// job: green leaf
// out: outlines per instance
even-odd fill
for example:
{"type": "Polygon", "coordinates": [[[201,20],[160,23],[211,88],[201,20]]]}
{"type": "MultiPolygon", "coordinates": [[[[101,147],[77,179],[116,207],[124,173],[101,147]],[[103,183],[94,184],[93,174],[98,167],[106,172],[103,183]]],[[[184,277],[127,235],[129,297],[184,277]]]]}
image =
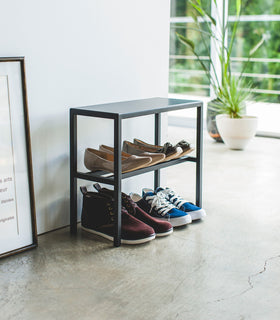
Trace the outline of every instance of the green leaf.
{"type": "Polygon", "coordinates": [[[241,11],[241,0],[236,0],[236,15],[239,16],[241,11]]]}
{"type": "Polygon", "coordinates": [[[193,50],[194,52],[195,48],[194,42],[189,39],[188,39],[182,35],[176,32],[176,34],[177,36],[180,41],[181,42],[185,45],[191,47],[192,51],[193,50]]]}
{"type": "Polygon", "coordinates": [[[199,6],[195,4],[192,2],[189,3],[194,7],[192,8],[194,8],[199,12],[202,17],[204,14],[204,13],[203,9],[199,6]]]}
{"type": "Polygon", "coordinates": [[[216,20],[210,15],[206,13],[206,14],[215,26],[216,26],[216,20]]]}
{"type": "Polygon", "coordinates": [[[218,113],[222,113],[227,114],[232,118],[240,118],[245,112],[246,104],[245,102],[250,98],[251,90],[251,85],[243,79],[232,77],[228,75],[225,82],[223,86],[221,86],[216,99],[210,103],[210,108],[218,113]]]}
{"type": "Polygon", "coordinates": [[[255,46],[255,47],[250,50],[249,55],[252,56],[259,48],[264,42],[265,41],[265,37],[263,35],[262,38],[255,46]]]}
{"type": "Polygon", "coordinates": [[[216,20],[201,7],[200,5],[200,1],[197,1],[197,2],[199,5],[197,5],[191,1],[188,2],[193,6],[193,8],[197,10],[198,12],[202,17],[203,18],[205,18],[206,15],[216,27],[216,20]]]}

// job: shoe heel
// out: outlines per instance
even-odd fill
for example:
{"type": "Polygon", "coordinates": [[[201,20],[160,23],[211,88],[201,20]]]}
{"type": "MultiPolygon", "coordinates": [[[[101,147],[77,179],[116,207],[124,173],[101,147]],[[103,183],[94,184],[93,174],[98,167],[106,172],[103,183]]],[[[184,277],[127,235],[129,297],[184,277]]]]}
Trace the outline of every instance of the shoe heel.
{"type": "Polygon", "coordinates": [[[143,188],[142,191],[142,195],[148,192],[150,192],[154,193],[154,190],[147,188],[143,188]]]}

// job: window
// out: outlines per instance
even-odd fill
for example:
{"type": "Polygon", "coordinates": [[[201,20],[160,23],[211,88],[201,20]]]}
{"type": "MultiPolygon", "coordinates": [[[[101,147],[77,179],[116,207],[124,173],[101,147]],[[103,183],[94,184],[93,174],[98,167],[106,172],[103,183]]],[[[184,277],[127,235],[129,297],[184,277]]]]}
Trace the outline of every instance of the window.
{"type": "MultiPolygon", "coordinates": [[[[248,113],[254,114],[259,116],[259,130],[263,132],[269,132],[280,133],[280,58],[280,0],[270,0],[266,1],[258,0],[248,0],[241,2],[243,6],[239,24],[237,40],[235,44],[232,59],[234,71],[232,72],[237,75],[246,61],[250,50],[260,40],[261,36],[265,38],[265,42],[259,49],[248,64],[244,75],[253,85],[254,98],[257,102],[253,106],[248,108],[248,113]]],[[[199,45],[200,38],[198,34],[195,30],[191,16],[191,7],[186,0],[171,0],[170,47],[170,56],[169,89],[170,94],[179,94],[197,96],[209,96],[210,89],[208,80],[196,59],[185,46],[181,45],[177,40],[175,32],[179,32],[192,39],[197,47],[205,47],[199,45]]],[[[228,1],[228,23],[233,24],[235,18],[234,14],[235,10],[235,1],[228,1]]],[[[201,49],[199,56],[204,58],[207,62],[208,53],[201,49]]],[[[210,12],[210,1],[203,1],[201,1],[210,12]]],[[[209,42],[209,50],[211,50],[209,42]]]]}
{"type": "MultiPolygon", "coordinates": [[[[205,74],[200,65],[187,47],[181,45],[176,36],[176,32],[182,33],[187,37],[192,39],[198,49],[200,57],[204,57],[205,60],[208,60],[208,55],[203,45],[199,52],[199,43],[200,39],[199,35],[195,30],[195,26],[192,19],[189,15],[191,8],[187,0],[172,0],[171,3],[170,48],[170,59],[169,82],[169,92],[172,93],[189,94],[201,96],[209,96],[209,90],[210,88],[208,79],[205,74]]],[[[210,11],[209,1],[203,1],[210,11]]],[[[210,50],[210,38],[208,42],[208,50],[210,50]]]]}

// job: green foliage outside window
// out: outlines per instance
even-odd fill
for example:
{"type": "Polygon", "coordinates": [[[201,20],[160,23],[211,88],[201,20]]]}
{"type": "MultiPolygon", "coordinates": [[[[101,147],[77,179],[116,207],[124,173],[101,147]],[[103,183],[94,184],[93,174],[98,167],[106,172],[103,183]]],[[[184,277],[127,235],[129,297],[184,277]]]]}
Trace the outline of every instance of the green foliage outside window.
{"type": "MultiPolygon", "coordinates": [[[[204,72],[198,73],[197,70],[202,71],[200,64],[194,59],[190,59],[178,58],[174,59],[170,58],[170,73],[169,78],[170,88],[170,92],[179,93],[193,93],[197,95],[205,96],[209,95],[209,82],[204,72]]],[[[179,32],[192,40],[198,46],[198,52],[200,56],[207,56],[208,54],[204,46],[199,47],[198,44],[201,40],[199,35],[195,30],[195,24],[191,23],[186,24],[182,23],[177,23],[171,26],[170,35],[170,55],[188,56],[192,56],[192,52],[186,47],[179,44],[179,40],[176,36],[176,32],[179,32]]],[[[189,16],[191,10],[194,12],[187,0],[171,1],[171,17],[184,17],[189,16]]],[[[210,10],[210,2],[205,0],[200,1],[210,10]]],[[[208,46],[210,51],[210,40],[208,46]]]]}
{"type": "MultiPolygon", "coordinates": [[[[252,21],[248,22],[240,22],[238,30],[237,42],[234,44],[233,57],[248,57],[250,51],[254,45],[263,34],[267,36],[267,41],[256,53],[254,58],[261,58],[280,59],[280,21],[252,21]]],[[[176,59],[170,58],[170,92],[179,93],[185,93],[201,95],[209,95],[209,90],[204,86],[210,84],[203,73],[183,71],[184,70],[201,70],[200,65],[193,60],[185,59],[176,59]],[[197,87],[202,85],[202,88],[197,87]]],[[[197,47],[200,40],[196,32],[192,28],[192,23],[184,24],[177,23],[171,25],[170,55],[182,55],[189,56],[191,55],[187,48],[179,45],[178,40],[175,35],[175,32],[184,32],[187,38],[191,38],[197,47]]],[[[280,0],[249,0],[243,2],[242,15],[280,15],[280,0]]],[[[245,73],[280,75],[280,62],[256,62],[253,60],[248,63],[245,73]]],[[[252,81],[254,88],[266,90],[280,90],[280,79],[274,78],[266,78],[262,77],[248,77],[248,81],[252,81]]],[[[183,17],[190,16],[190,7],[187,0],[172,0],[171,12],[171,16],[183,17]]],[[[262,93],[257,95],[259,99],[270,102],[280,102],[280,94],[275,94],[262,93]]],[[[229,16],[235,12],[235,1],[229,1],[229,16]]],[[[234,62],[234,71],[237,72],[242,69],[242,62],[234,62]]],[[[206,52],[200,51],[199,56],[207,55],[206,52]]],[[[211,1],[204,1],[209,7],[211,1]]]]}

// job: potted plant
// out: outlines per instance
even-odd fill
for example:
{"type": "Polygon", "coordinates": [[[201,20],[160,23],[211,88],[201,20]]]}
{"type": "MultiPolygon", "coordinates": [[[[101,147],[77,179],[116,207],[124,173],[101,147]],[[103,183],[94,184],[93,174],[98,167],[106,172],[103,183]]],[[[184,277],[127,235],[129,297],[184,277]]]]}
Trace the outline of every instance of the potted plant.
{"type": "MultiPolygon", "coordinates": [[[[243,149],[246,145],[245,140],[253,137],[256,131],[257,118],[245,116],[246,110],[246,103],[249,99],[251,95],[251,85],[246,83],[244,80],[243,74],[251,57],[255,53],[265,40],[265,36],[260,40],[250,52],[248,59],[238,77],[232,76],[231,57],[233,46],[235,39],[241,11],[241,0],[236,0],[236,7],[235,20],[231,30],[229,30],[229,25],[226,21],[225,0],[223,0],[223,14],[221,18],[218,14],[216,19],[202,7],[200,0],[188,0],[195,12],[194,19],[195,26],[194,30],[200,33],[201,39],[200,45],[204,45],[209,55],[210,70],[202,59],[198,55],[194,42],[181,34],[176,33],[179,40],[192,51],[205,72],[213,89],[215,97],[208,105],[207,112],[207,121],[208,131],[213,138],[218,141],[222,139],[230,148],[237,149],[243,149]],[[212,57],[207,44],[206,38],[210,38],[215,49],[219,60],[219,64],[214,64],[212,57]],[[232,131],[233,139],[229,139],[227,134],[232,131]],[[224,128],[228,129],[232,125],[234,129],[228,130],[226,134],[224,128]],[[216,128],[216,114],[217,116],[218,131],[216,128]],[[202,29],[202,22],[206,28],[202,29]],[[241,139],[241,143],[236,142],[241,139]],[[230,35],[228,40],[228,33],[230,35]]],[[[218,3],[214,0],[215,9],[218,13],[218,3]]]]}
{"type": "Polygon", "coordinates": [[[224,85],[216,100],[209,103],[209,109],[216,114],[216,123],[218,131],[225,144],[231,149],[243,150],[256,133],[257,125],[257,117],[245,115],[246,109],[246,103],[250,96],[250,92],[251,86],[247,87],[247,92],[243,88],[245,87],[244,80],[240,78],[231,77],[226,80],[226,85],[224,85]]]}

